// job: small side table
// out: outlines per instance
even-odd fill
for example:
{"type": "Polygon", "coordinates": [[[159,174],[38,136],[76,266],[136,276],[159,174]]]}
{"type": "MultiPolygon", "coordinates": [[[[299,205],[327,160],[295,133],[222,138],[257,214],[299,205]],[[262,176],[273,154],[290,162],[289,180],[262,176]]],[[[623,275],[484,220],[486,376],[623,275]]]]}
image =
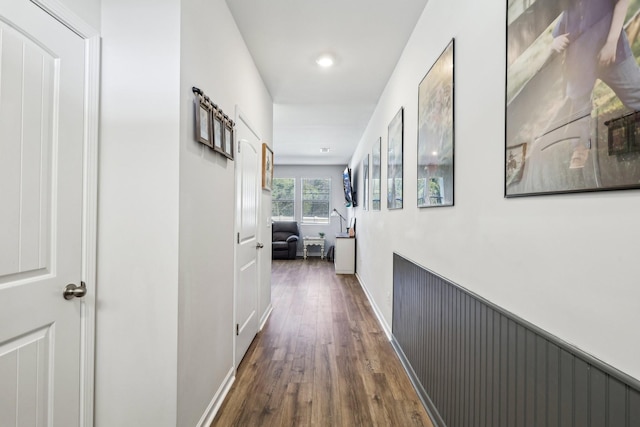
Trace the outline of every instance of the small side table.
{"type": "Polygon", "coordinates": [[[303,236],[303,258],[307,260],[307,252],[308,254],[307,247],[312,246],[316,245],[321,247],[321,259],[324,259],[324,253],[325,237],[319,237],[303,236]]]}

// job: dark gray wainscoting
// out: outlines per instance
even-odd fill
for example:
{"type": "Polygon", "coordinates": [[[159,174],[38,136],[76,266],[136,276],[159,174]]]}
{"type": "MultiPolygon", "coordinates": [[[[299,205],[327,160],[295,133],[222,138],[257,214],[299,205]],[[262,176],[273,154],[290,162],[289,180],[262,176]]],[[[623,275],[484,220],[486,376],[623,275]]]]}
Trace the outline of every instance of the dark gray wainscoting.
{"type": "Polygon", "coordinates": [[[640,382],[519,318],[401,256],[394,254],[393,313],[393,343],[425,405],[439,426],[464,427],[530,426],[535,427],[635,427],[640,426],[640,382]]]}

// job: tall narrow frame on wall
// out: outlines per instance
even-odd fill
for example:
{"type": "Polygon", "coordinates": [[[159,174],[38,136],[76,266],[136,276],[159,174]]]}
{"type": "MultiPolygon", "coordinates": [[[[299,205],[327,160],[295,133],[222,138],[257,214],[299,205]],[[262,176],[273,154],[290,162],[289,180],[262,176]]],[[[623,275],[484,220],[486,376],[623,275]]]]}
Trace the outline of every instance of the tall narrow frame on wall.
{"type": "Polygon", "coordinates": [[[197,94],[194,102],[195,108],[195,140],[213,149],[214,144],[213,140],[212,123],[213,116],[212,113],[213,109],[211,103],[206,100],[202,95],[197,94]]]}
{"type": "Polygon", "coordinates": [[[640,188],[640,104],[638,94],[640,90],[640,35],[640,2],[629,2],[620,32],[613,32],[617,39],[605,50],[599,40],[605,40],[609,35],[617,2],[605,2],[583,14],[589,2],[573,2],[508,0],[506,23],[506,116],[504,169],[505,173],[504,189],[505,197],[636,188],[640,188]]]}
{"type": "Polygon", "coordinates": [[[425,76],[419,85],[418,94],[417,181],[417,207],[453,206],[454,202],[454,40],[452,39],[425,76]]]}
{"type": "Polygon", "coordinates": [[[363,175],[363,193],[362,204],[363,210],[369,210],[369,166],[370,168],[369,154],[366,154],[363,163],[362,171],[363,175]]]}
{"type": "Polygon", "coordinates": [[[371,193],[372,211],[381,211],[381,140],[380,136],[373,145],[371,161],[371,193]]]}
{"type": "Polygon", "coordinates": [[[234,123],[229,117],[225,115],[224,117],[223,140],[223,146],[224,156],[231,160],[235,159],[234,158],[235,141],[234,140],[235,133],[234,128],[234,123]]]}
{"type": "Polygon", "coordinates": [[[273,175],[274,168],[273,164],[274,160],[274,156],[273,152],[269,147],[267,143],[262,143],[262,188],[265,190],[272,191],[273,175]]]}
{"type": "Polygon", "coordinates": [[[387,208],[391,210],[403,208],[403,138],[404,134],[403,117],[404,108],[402,106],[388,126],[387,175],[387,208]]]}

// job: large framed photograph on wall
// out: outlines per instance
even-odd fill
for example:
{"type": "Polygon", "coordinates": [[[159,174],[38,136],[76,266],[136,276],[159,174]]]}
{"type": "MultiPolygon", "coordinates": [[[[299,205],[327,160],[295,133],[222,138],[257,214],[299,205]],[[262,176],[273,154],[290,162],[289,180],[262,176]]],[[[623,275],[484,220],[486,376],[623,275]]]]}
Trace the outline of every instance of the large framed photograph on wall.
{"type": "Polygon", "coordinates": [[[507,0],[506,124],[505,169],[505,197],[513,196],[635,188],[640,188],[640,133],[636,124],[640,122],[640,68],[637,61],[640,56],[640,0],[626,2],[589,0],[539,0],[535,2],[520,0],[507,0]]]}
{"type": "Polygon", "coordinates": [[[364,159],[362,168],[363,172],[363,199],[362,204],[363,210],[369,210],[369,164],[370,166],[369,158],[369,154],[366,154],[364,159]]]}
{"type": "Polygon", "coordinates": [[[381,211],[381,136],[375,142],[372,149],[371,172],[371,191],[372,211],[381,211]]]}
{"type": "Polygon", "coordinates": [[[387,163],[387,209],[403,209],[403,113],[404,109],[401,107],[388,126],[388,140],[387,163]]]}
{"type": "Polygon", "coordinates": [[[451,41],[419,84],[418,105],[417,178],[417,207],[452,206],[454,203],[454,40],[451,41]]]}

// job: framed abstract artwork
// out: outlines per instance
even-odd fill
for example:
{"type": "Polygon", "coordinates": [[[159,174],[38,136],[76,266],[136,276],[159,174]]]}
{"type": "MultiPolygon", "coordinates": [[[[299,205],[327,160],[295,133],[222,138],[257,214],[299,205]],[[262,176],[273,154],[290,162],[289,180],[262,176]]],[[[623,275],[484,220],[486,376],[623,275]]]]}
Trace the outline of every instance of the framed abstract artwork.
{"type": "Polygon", "coordinates": [[[371,161],[371,206],[373,211],[381,211],[381,137],[379,137],[373,145],[371,161]]]}
{"type": "Polygon", "coordinates": [[[454,202],[454,40],[451,41],[427,73],[419,85],[418,94],[417,186],[417,207],[452,206],[454,202]]]}
{"type": "Polygon", "coordinates": [[[366,154],[364,159],[362,168],[363,178],[363,193],[362,204],[363,210],[369,210],[369,156],[370,155],[366,154]]]}
{"type": "Polygon", "coordinates": [[[388,129],[387,184],[387,208],[391,210],[403,208],[403,113],[404,109],[401,107],[389,124],[388,129]]]}

